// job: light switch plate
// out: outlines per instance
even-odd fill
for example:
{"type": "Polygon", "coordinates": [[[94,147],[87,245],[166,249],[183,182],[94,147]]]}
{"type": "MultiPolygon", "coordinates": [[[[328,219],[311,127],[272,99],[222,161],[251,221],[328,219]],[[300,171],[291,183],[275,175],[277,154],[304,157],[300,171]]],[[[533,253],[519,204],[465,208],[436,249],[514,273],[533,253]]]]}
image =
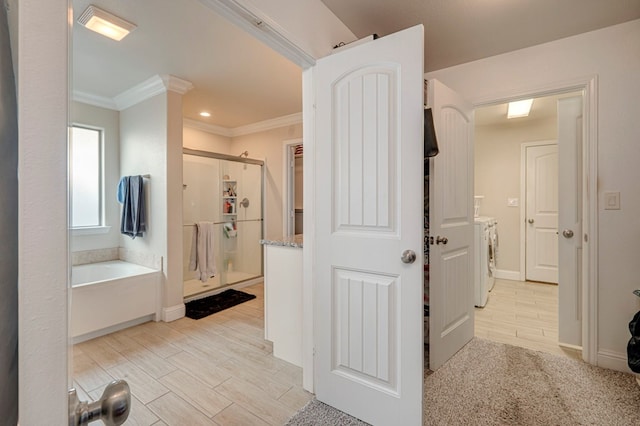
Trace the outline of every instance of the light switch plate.
{"type": "Polygon", "coordinates": [[[620,210],[620,192],[605,192],[604,195],[604,209],[607,210],[620,210]]]}
{"type": "Polygon", "coordinates": [[[517,198],[508,198],[507,203],[508,206],[511,207],[517,207],[519,204],[519,199],[517,198]]]}

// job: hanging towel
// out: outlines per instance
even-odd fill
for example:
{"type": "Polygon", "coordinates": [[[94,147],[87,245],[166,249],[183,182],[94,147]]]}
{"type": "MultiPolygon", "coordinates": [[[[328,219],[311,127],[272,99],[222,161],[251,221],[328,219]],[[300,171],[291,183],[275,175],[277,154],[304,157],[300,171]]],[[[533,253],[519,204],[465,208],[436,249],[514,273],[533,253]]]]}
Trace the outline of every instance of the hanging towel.
{"type": "Polygon", "coordinates": [[[124,202],[122,211],[121,228],[121,233],[130,236],[133,240],[137,237],[141,237],[146,230],[145,204],[145,200],[143,180],[142,176],[133,176],[125,177],[124,188],[124,202]]]}
{"type": "Polygon", "coordinates": [[[217,272],[215,261],[214,250],[215,245],[214,236],[215,228],[213,222],[198,222],[194,227],[190,259],[189,269],[193,271],[197,271],[199,278],[202,282],[206,282],[209,278],[215,276],[217,272]]]}
{"type": "Polygon", "coordinates": [[[129,184],[129,178],[130,177],[126,176],[120,179],[117,190],[117,201],[121,204],[123,204],[125,199],[126,188],[129,184]]]}

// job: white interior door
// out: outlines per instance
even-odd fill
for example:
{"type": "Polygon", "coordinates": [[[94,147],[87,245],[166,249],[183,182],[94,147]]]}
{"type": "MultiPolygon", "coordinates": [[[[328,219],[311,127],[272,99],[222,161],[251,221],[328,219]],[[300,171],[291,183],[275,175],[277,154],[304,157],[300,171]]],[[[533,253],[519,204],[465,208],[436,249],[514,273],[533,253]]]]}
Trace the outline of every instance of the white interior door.
{"type": "Polygon", "coordinates": [[[422,389],[423,377],[422,290],[423,138],[423,26],[419,26],[339,52],[318,61],[314,69],[316,108],[315,196],[316,214],[316,270],[314,299],[315,381],[316,396],[319,400],[375,425],[422,425],[422,389]],[[414,262],[403,263],[401,256],[406,249],[415,252],[414,262]]]}
{"type": "Polygon", "coordinates": [[[558,149],[557,144],[529,146],[526,149],[526,269],[526,280],[558,283],[558,149]]]}
{"type": "Polygon", "coordinates": [[[432,109],[440,153],[430,160],[429,200],[430,210],[430,232],[435,244],[430,246],[430,281],[429,285],[430,309],[430,323],[429,368],[434,371],[474,337],[474,297],[473,278],[474,270],[473,243],[474,239],[473,192],[474,165],[473,160],[473,107],[448,87],[436,80],[428,80],[428,104],[432,109]]]}
{"type": "Polygon", "coordinates": [[[577,96],[558,100],[558,136],[559,164],[563,167],[559,167],[559,240],[558,244],[559,254],[559,315],[559,342],[575,346],[582,346],[582,323],[581,312],[582,294],[581,289],[582,273],[582,183],[583,179],[582,174],[582,96],[577,96]]]}

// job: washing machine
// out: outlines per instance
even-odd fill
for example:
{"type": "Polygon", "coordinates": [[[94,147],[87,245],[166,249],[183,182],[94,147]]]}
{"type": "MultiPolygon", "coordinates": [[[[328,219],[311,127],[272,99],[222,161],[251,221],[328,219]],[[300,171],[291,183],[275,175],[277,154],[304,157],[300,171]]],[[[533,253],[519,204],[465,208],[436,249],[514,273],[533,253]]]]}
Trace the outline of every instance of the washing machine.
{"type": "Polygon", "coordinates": [[[495,282],[495,245],[497,242],[497,222],[494,217],[475,217],[475,247],[474,288],[474,293],[475,306],[480,307],[484,307],[488,300],[488,295],[495,282]]]}

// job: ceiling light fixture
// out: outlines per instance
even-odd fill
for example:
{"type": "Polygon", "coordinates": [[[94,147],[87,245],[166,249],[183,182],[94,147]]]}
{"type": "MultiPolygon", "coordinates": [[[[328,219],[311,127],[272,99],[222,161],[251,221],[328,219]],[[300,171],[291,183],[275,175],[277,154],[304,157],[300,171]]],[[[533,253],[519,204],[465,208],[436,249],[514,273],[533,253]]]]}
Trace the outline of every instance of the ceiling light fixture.
{"type": "Polygon", "coordinates": [[[114,40],[120,41],[138,26],[103,10],[93,5],[89,5],[87,8],[78,19],[78,23],[79,23],[89,29],[114,40]]]}
{"type": "Polygon", "coordinates": [[[208,112],[202,111],[204,112],[200,112],[199,115],[203,117],[209,117],[212,115],[208,112]]]}
{"type": "Polygon", "coordinates": [[[508,106],[507,118],[509,119],[514,118],[525,117],[529,115],[532,105],[534,99],[526,99],[528,100],[523,100],[509,103],[508,106]]]}

